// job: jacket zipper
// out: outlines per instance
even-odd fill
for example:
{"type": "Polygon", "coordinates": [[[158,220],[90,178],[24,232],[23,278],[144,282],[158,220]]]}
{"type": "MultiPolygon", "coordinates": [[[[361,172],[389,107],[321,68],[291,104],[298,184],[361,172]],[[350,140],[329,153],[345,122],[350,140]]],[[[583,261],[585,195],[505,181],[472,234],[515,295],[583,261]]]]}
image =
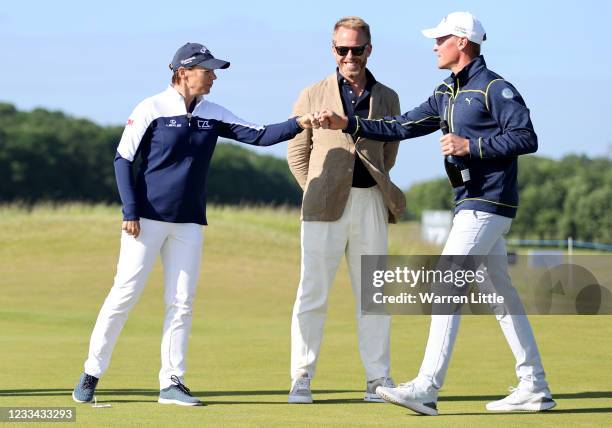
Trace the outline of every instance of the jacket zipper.
{"type": "Polygon", "coordinates": [[[188,122],[188,134],[189,132],[188,141],[188,145],[191,145],[191,138],[192,134],[191,123],[192,114],[188,112],[187,114],[188,122]]]}
{"type": "Polygon", "coordinates": [[[452,94],[450,98],[449,99],[449,113],[448,111],[449,117],[448,121],[449,123],[449,129],[452,134],[454,131],[454,121],[453,123],[454,115],[454,108],[456,95],[458,94],[459,90],[459,82],[457,78],[454,82],[452,94]]]}

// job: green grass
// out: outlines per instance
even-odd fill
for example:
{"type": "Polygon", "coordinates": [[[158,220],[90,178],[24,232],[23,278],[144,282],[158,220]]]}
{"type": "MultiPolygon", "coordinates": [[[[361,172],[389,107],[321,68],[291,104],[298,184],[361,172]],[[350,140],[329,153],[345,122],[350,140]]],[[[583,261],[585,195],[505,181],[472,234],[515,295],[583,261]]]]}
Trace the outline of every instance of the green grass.
{"type": "MultiPolygon", "coordinates": [[[[77,423],[84,426],[397,426],[608,426],[612,409],[612,374],[610,368],[612,324],[609,317],[535,316],[531,318],[558,407],[545,414],[488,415],[484,409],[485,402],[505,395],[507,387],[515,384],[513,358],[493,317],[465,317],[439,405],[441,417],[421,418],[404,409],[386,404],[363,403],[364,375],[357,351],[353,300],[344,263],[338,273],[330,298],[328,318],[317,374],[313,384],[315,405],[305,406],[285,405],[289,382],[289,355],[291,310],[299,278],[299,212],[292,210],[213,208],[209,212],[210,226],[206,228],[202,273],[196,302],[186,381],[196,395],[202,397],[208,405],[197,409],[157,405],[157,378],[163,309],[161,265],[157,264],[141,300],[131,314],[114,353],[110,368],[98,386],[97,397],[113,407],[96,409],[88,405],[77,406],[77,423]]],[[[118,253],[120,216],[118,207],[69,205],[60,207],[42,206],[29,211],[16,207],[0,207],[0,406],[74,406],[70,394],[82,368],[94,319],[112,283],[118,253]]],[[[394,317],[392,335],[393,375],[397,381],[409,380],[416,374],[423,354],[429,323],[426,316],[394,317]]],[[[413,254],[433,252],[437,249],[420,244],[417,224],[391,225],[391,254],[413,254]]]]}

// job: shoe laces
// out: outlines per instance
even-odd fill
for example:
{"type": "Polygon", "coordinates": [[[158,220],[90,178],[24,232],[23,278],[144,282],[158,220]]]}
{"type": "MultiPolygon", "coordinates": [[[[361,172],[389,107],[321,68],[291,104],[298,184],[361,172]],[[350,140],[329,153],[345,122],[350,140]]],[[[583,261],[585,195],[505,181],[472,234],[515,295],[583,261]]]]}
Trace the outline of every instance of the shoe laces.
{"type": "Polygon", "coordinates": [[[382,382],[382,386],[384,387],[388,387],[392,388],[395,387],[395,384],[392,378],[390,377],[384,377],[382,382]]]}
{"type": "Polygon", "coordinates": [[[309,388],[309,381],[310,379],[306,377],[301,377],[297,379],[294,386],[297,389],[305,389],[309,388]]]}
{"type": "Polygon", "coordinates": [[[398,387],[408,389],[414,389],[415,387],[415,385],[413,381],[407,381],[409,382],[400,383],[398,386],[398,387]]]}
{"type": "Polygon", "coordinates": [[[521,390],[520,385],[516,387],[512,386],[509,387],[508,390],[511,393],[505,398],[508,399],[520,399],[521,395],[521,393],[528,393],[530,392],[526,389],[522,389],[521,390]]]}
{"type": "Polygon", "coordinates": [[[179,390],[188,395],[191,396],[190,389],[184,385],[181,381],[176,375],[172,375],[170,379],[175,385],[179,390]]]}
{"type": "Polygon", "coordinates": [[[90,375],[86,375],[84,378],[83,383],[83,389],[91,389],[95,388],[96,384],[96,378],[90,375]]]}

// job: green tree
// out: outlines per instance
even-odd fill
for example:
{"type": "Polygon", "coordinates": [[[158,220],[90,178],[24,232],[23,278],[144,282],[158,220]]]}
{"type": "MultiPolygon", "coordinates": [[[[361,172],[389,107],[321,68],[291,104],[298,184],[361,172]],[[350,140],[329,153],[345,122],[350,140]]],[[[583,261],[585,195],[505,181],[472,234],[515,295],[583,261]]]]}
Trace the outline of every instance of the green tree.
{"type": "Polygon", "coordinates": [[[428,181],[416,183],[410,187],[406,194],[406,213],[404,218],[408,220],[420,220],[423,210],[450,210],[453,206],[453,192],[451,187],[447,178],[440,178],[428,181]]]}
{"type": "MultiPolygon", "coordinates": [[[[123,127],[112,126],[103,127],[85,119],[75,119],[61,112],[36,109],[30,112],[20,112],[12,104],[0,103],[0,202],[19,201],[27,203],[42,201],[72,201],[115,202],[119,200],[114,177],[113,160],[123,127]]],[[[290,174],[286,162],[271,156],[264,156],[237,146],[223,143],[218,146],[212,162],[208,185],[209,200],[221,203],[235,204],[240,202],[275,204],[300,204],[301,191],[290,174]]]]}

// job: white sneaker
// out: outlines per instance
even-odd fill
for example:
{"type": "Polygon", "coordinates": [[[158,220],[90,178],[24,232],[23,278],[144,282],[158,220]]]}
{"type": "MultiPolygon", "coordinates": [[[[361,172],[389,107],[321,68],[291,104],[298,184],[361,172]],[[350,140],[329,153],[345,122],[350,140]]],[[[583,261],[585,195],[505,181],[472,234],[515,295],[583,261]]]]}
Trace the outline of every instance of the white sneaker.
{"type": "Polygon", "coordinates": [[[288,403],[297,404],[308,404],[313,403],[312,394],[311,396],[310,379],[307,375],[305,375],[296,379],[292,382],[292,386],[288,398],[288,403]]]}
{"type": "Polygon", "coordinates": [[[390,377],[383,377],[366,382],[366,390],[364,398],[364,401],[373,402],[384,403],[385,401],[379,397],[376,391],[378,387],[395,388],[396,386],[392,378],[390,377]]]}
{"type": "Polygon", "coordinates": [[[375,392],[383,399],[388,402],[405,407],[420,414],[434,416],[438,415],[437,405],[438,391],[431,386],[426,388],[419,385],[414,381],[400,384],[397,388],[378,387],[375,392]]]}
{"type": "Polygon", "coordinates": [[[486,405],[486,409],[490,411],[503,412],[525,411],[534,412],[549,410],[555,407],[556,403],[552,398],[550,391],[547,387],[542,389],[535,389],[532,387],[518,385],[520,386],[516,388],[510,387],[511,394],[500,400],[491,402],[486,405]]]}

